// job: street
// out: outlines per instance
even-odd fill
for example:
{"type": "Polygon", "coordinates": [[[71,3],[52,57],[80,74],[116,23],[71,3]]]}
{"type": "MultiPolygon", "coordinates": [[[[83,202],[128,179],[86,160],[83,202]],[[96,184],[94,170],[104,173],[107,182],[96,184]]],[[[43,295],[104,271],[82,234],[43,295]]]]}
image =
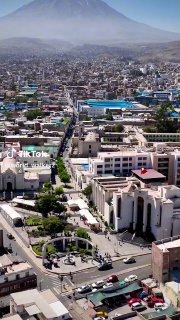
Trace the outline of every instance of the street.
{"type": "MultiPolygon", "coordinates": [[[[84,283],[94,281],[99,278],[104,277],[108,277],[108,275],[119,273],[131,268],[135,268],[143,266],[146,266],[151,263],[151,254],[145,255],[136,257],[136,263],[131,265],[124,264],[122,260],[117,261],[113,263],[113,269],[104,271],[99,271],[96,267],[92,269],[80,272],[75,274],[73,278],[73,283],[71,282],[70,277],[67,276],[63,278],[62,285],[69,287],[73,285],[74,282],[76,286],[84,283]]],[[[33,267],[38,279],[38,286],[41,290],[49,288],[56,288],[61,289],[61,282],[57,275],[53,274],[46,274],[41,271],[37,266],[34,261],[30,259],[18,243],[14,240],[9,240],[7,237],[7,232],[1,224],[0,226],[4,231],[4,246],[8,248],[11,243],[13,254],[18,255],[30,263],[33,267]]],[[[140,278],[148,276],[151,272],[149,267],[144,267],[143,270],[137,270],[135,274],[139,273],[142,277],[140,278]]],[[[59,294],[61,291],[58,290],[59,294]]],[[[124,274],[127,275],[129,274],[124,274]]]]}

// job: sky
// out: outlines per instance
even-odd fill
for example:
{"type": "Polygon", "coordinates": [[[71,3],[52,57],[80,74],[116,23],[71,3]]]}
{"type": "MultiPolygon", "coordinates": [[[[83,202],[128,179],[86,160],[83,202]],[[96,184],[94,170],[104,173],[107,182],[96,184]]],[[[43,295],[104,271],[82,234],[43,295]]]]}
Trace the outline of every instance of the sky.
{"type": "MultiPolygon", "coordinates": [[[[180,0],[103,0],[117,10],[127,16],[137,21],[142,22],[161,29],[178,32],[180,33],[180,18],[179,20],[180,12],[180,0]]],[[[32,1],[33,0],[0,0],[0,16],[3,16],[32,1]]]]}

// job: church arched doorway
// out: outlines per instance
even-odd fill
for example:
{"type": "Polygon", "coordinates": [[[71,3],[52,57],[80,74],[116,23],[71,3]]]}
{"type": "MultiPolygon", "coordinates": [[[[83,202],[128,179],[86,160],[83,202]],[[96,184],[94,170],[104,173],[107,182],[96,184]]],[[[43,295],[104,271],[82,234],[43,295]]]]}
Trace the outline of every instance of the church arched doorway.
{"type": "Polygon", "coordinates": [[[13,190],[12,183],[11,182],[7,182],[7,191],[10,192],[13,190]]]}
{"type": "Polygon", "coordinates": [[[138,197],[137,202],[137,217],[136,232],[137,235],[142,235],[143,231],[143,221],[144,205],[144,199],[142,197],[138,197]]]}

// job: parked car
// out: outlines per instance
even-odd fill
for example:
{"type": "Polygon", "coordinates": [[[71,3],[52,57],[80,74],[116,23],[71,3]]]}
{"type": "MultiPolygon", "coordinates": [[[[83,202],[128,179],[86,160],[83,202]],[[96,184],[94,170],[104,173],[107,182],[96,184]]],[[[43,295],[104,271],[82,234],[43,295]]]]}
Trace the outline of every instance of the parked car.
{"type": "Polygon", "coordinates": [[[111,282],[108,283],[103,286],[104,289],[109,288],[111,288],[112,287],[113,289],[113,283],[109,283],[111,282]]]}
{"type": "Polygon", "coordinates": [[[77,292],[82,294],[87,293],[92,291],[91,288],[91,286],[89,285],[84,285],[86,286],[82,286],[77,289],[77,292]]]}
{"type": "Polygon", "coordinates": [[[137,262],[136,261],[134,257],[128,257],[124,259],[123,258],[123,262],[126,264],[129,264],[137,262]]]}
{"type": "Polygon", "coordinates": [[[146,291],[142,291],[139,295],[139,298],[142,300],[149,295],[148,294],[146,291]]]}
{"type": "Polygon", "coordinates": [[[119,281],[118,276],[116,275],[112,275],[108,277],[105,281],[108,283],[114,283],[119,281]]]}
{"type": "Polygon", "coordinates": [[[99,271],[111,269],[112,267],[112,262],[102,262],[98,265],[98,269],[99,271]]]}
{"type": "Polygon", "coordinates": [[[127,277],[123,280],[126,282],[133,282],[137,280],[138,280],[138,279],[137,275],[131,275],[127,277]]]}
{"type": "Polygon", "coordinates": [[[140,302],[141,302],[141,299],[139,298],[132,298],[132,299],[128,301],[128,305],[130,306],[135,303],[140,302]]]}
{"type": "Polygon", "coordinates": [[[96,312],[96,317],[103,317],[105,319],[109,318],[108,317],[108,313],[104,311],[98,311],[100,312],[96,312]]]}
{"type": "Polygon", "coordinates": [[[131,307],[132,311],[140,310],[145,309],[146,309],[146,306],[141,303],[143,302],[136,302],[132,304],[131,307]]]}
{"type": "Polygon", "coordinates": [[[101,280],[99,281],[98,281],[92,284],[91,286],[94,290],[94,288],[97,289],[102,288],[105,284],[106,283],[102,280],[101,280]]]}
{"type": "Polygon", "coordinates": [[[117,283],[121,286],[123,286],[127,283],[124,281],[120,281],[117,283]]]}
{"type": "Polygon", "coordinates": [[[168,306],[166,303],[155,303],[154,306],[155,310],[164,310],[169,307],[168,306]]]}
{"type": "Polygon", "coordinates": [[[13,240],[16,238],[10,233],[7,234],[8,239],[13,240]]]}
{"type": "Polygon", "coordinates": [[[164,301],[164,299],[155,297],[153,296],[149,296],[143,299],[146,303],[147,303],[148,307],[154,307],[155,303],[163,303],[164,301]]]}

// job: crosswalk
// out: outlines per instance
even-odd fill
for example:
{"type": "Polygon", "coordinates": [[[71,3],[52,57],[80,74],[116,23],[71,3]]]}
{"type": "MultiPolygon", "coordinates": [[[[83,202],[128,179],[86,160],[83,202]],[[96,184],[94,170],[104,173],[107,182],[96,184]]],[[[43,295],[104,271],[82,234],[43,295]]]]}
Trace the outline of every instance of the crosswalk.
{"type": "Polygon", "coordinates": [[[66,295],[68,291],[69,293],[72,292],[71,285],[70,287],[71,283],[73,285],[70,280],[66,277],[63,278],[67,281],[62,281],[62,284],[61,282],[57,275],[53,274],[49,274],[48,277],[51,282],[53,291],[57,294],[66,295]]]}

